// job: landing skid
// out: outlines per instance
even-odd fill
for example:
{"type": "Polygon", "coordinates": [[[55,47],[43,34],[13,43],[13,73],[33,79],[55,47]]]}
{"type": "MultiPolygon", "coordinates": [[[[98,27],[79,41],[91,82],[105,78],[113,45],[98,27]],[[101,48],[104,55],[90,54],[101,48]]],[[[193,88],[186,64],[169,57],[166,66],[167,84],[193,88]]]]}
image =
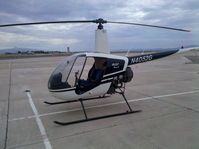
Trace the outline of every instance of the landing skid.
{"type": "MultiPolygon", "coordinates": [[[[104,98],[104,97],[92,98],[86,99],[72,100],[74,101],[60,102],[53,103],[45,102],[46,103],[51,105],[58,104],[67,103],[76,102],[80,102],[81,104],[82,110],[84,114],[85,118],[83,119],[78,120],[74,121],[67,122],[55,121],[53,122],[56,124],[64,126],[74,124],[86,122],[102,119],[113,117],[125,115],[130,114],[141,112],[141,110],[132,110],[132,109],[125,96],[123,92],[118,94],[121,94],[127,105],[129,110],[128,110],[125,112],[118,113],[107,115],[96,117],[89,118],[87,115],[85,107],[83,101],[91,100],[95,99],[104,98]]],[[[108,96],[104,96],[106,97],[108,96]]]]}
{"type": "Polygon", "coordinates": [[[141,112],[141,110],[137,110],[133,111],[128,111],[120,113],[113,114],[102,116],[90,118],[87,118],[75,121],[67,122],[54,121],[55,124],[62,125],[64,126],[74,124],[86,122],[91,121],[102,119],[113,117],[125,115],[130,114],[141,112]]]}

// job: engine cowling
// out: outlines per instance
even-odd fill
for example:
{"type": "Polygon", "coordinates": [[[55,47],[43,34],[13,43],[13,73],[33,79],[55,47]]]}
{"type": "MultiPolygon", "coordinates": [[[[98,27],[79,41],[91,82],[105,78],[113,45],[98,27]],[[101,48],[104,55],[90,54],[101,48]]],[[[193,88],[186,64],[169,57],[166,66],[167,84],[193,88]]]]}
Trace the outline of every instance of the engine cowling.
{"type": "Polygon", "coordinates": [[[126,83],[131,81],[133,77],[133,72],[131,68],[132,67],[127,67],[127,68],[123,75],[123,82],[126,83]]]}
{"type": "Polygon", "coordinates": [[[126,71],[123,73],[119,75],[114,77],[113,80],[113,81],[110,88],[108,92],[108,94],[112,94],[115,93],[117,88],[123,88],[125,83],[130,82],[132,80],[133,76],[133,72],[131,68],[132,67],[127,67],[126,71]]]}

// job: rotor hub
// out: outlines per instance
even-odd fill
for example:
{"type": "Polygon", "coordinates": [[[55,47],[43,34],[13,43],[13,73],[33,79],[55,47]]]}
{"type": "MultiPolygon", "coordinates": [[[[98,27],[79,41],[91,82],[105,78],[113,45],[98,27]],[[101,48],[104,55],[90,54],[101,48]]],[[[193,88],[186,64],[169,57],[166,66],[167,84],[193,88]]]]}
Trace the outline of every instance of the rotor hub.
{"type": "Polygon", "coordinates": [[[107,23],[107,21],[101,18],[97,19],[95,21],[96,24],[103,24],[107,23]]]}
{"type": "Polygon", "coordinates": [[[98,27],[99,30],[102,30],[103,29],[103,25],[101,25],[107,23],[107,21],[101,18],[98,19],[97,18],[94,22],[97,24],[99,24],[98,27]]]}

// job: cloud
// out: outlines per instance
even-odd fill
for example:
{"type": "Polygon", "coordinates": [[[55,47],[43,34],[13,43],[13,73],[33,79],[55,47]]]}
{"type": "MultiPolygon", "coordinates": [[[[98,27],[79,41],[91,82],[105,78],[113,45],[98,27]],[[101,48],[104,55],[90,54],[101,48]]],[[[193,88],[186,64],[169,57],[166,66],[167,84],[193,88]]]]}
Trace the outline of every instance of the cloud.
{"type": "Polygon", "coordinates": [[[48,49],[57,49],[55,50],[59,49],[55,47],[57,47],[61,48],[65,47],[66,50],[66,45],[72,45],[77,43],[80,42],[78,39],[72,38],[40,38],[32,36],[26,35],[21,35],[13,33],[4,33],[0,32],[0,43],[1,47],[7,48],[5,47],[7,47],[7,43],[9,43],[9,45],[8,47],[15,47],[17,44],[17,47],[21,47],[20,46],[24,47],[28,47],[29,44],[31,44],[33,48],[38,48],[38,44],[42,48],[47,50],[48,49]]]}
{"type": "MultiPolygon", "coordinates": [[[[111,1],[103,0],[82,0],[84,1],[76,0],[41,0],[43,1],[35,0],[17,0],[19,1],[11,0],[8,1],[0,1],[0,24],[25,22],[44,21],[67,20],[74,20],[95,19],[101,17],[108,20],[119,21],[137,22],[150,24],[163,25],[180,28],[187,28],[193,31],[190,33],[184,33],[158,29],[125,25],[121,25],[105,24],[104,26],[108,31],[108,35],[111,49],[120,49],[125,48],[130,49],[134,47],[146,48],[147,47],[153,48],[158,47],[168,47],[184,45],[197,44],[199,43],[199,31],[198,27],[199,23],[199,0],[188,0],[174,1],[170,0],[166,1],[160,0],[144,0],[136,1],[128,0],[124,1],[120,0],[111,1]]],[[[64,50],[68,46],[72,47],[72,49],[87,50],[94,50],[94,30],[98,27],[94,24],[65,24],[55,25],[47,25],[29,26],[6,28],[0,28],[0,49],[13,46],[44,49],[54,48],[64,50]]]]}

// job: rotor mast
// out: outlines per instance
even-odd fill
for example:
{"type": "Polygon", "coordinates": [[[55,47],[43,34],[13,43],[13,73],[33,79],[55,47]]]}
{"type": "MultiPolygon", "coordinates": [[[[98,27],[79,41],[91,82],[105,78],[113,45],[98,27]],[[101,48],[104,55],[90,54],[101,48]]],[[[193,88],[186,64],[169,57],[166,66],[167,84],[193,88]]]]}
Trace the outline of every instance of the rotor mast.
{"type": "Polygon", "coordinates": [[[110,49],[108,43],[107,32],[104,28],[103,30],[103,24],[108,22],[104,20],[100,18],[101,19],[97,19],[96,22],[97,24],[98,22],[98,27],[96,31],[95,32],[95,51],[97,52],[110,54],[110,49]]]}

